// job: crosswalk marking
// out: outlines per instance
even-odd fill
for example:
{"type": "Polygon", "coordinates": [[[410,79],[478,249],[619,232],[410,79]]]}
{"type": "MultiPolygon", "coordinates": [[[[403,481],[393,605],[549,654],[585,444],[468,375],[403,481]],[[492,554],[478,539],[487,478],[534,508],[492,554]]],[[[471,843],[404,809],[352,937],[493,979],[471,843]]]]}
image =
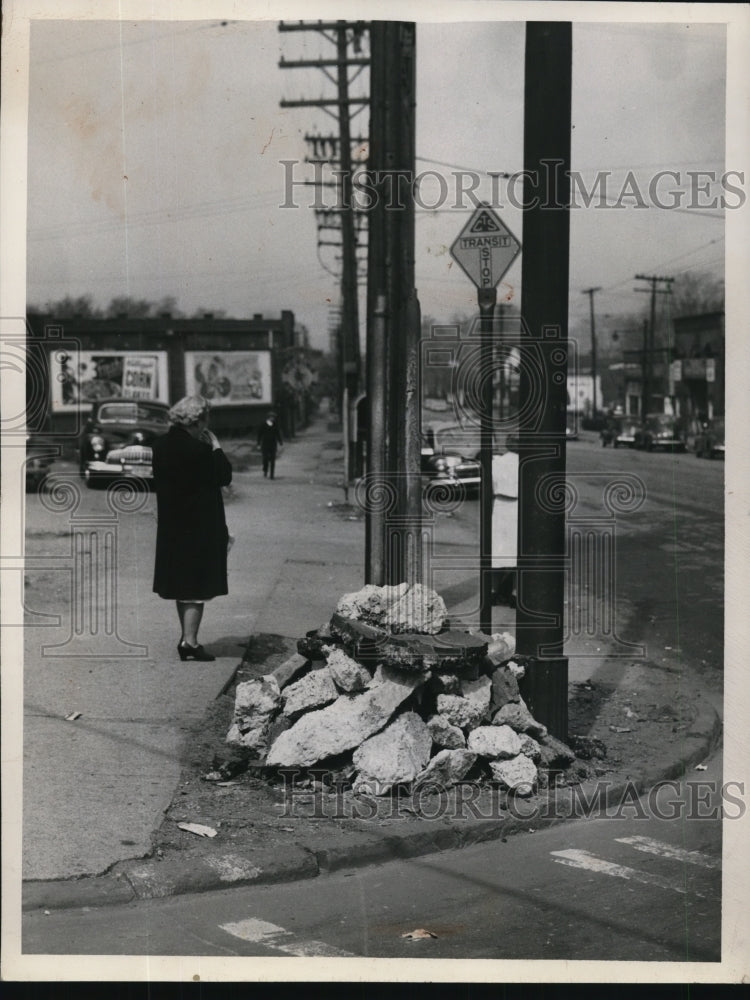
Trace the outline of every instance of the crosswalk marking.
{"type": "MultiPolygon", "coordinates": [[[[677,879],[671,879],[655,874],[644,872],[604,860],[584,850],[569,849],[550,853],[556,863],[572,867],[591,871],[611,876],[657,886],[685,894],[686,888],[682,881],[677,879]]],[[[700,893],[694,892],[693,895],[702,897],[700,893]]]]}
{"type": "Polygon", "coordinates": [[[673,845],[642,836],[634,836],[630,837],[616,838],[617,842],[632,846],[636,850],[679,861],[692,864],[709,869],[718,869],[722,866],[719,860],[697,851],[690,851],[678,848],[673,845]]]}
{"type": "Polygon", "coordinates": [[[300,940],[291,932],[275,924],[254,918],[247,919],[221,925],[221,929],[245,941],[262,945],[293,956],[302,957],[350,957],[354,954],[315,940],[300,940]]]}

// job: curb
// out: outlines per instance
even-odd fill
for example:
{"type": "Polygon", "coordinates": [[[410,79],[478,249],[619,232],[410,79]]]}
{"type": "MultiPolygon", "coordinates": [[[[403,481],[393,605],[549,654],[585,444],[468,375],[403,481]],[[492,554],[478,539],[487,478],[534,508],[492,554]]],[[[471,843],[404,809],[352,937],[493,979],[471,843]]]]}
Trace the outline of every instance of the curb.
{"type": "Polygon", "coordinates": [[[375,836],[361,829],[346,831],[344,845],[330,844],[330,835],[323,846],[299,844],[283,848],[228,851],[160,860],[151,858],[120,862],[104,875],[68,880],[24,883],[22,910],[58,909],[126,903],[140,900],[212,891],[250,885],[264,885],[308,879],[331,872],[464,847],[558,824],[576,816],[576,802],[582,799],[600,812],[624,801],[625,793],[641,795],[660,782],[683,778],[688,770],[711,753],[719,743],[723,724],[714,706],[704,706],[685,735],[680,757],[637,777],[628,777],[602,789],[600,782],[589,781],[575,788],[560,789],[546,803],[554,808],[528,815],[504,815],[491,819],[442,820],[425,829],[375,836]]]}

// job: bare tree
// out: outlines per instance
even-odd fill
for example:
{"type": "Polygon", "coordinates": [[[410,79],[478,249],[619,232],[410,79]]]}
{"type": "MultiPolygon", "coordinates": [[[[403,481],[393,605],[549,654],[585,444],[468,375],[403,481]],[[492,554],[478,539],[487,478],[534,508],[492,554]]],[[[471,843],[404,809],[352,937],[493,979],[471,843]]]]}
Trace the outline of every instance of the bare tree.
{"type": "Polygon", "coordinates": [[[724,280],[708,272],[688,271],[677,276],[672,286],[672,293],[670,307],[672,317],[723,311],[725,298],[724,289],[724,280]]]}

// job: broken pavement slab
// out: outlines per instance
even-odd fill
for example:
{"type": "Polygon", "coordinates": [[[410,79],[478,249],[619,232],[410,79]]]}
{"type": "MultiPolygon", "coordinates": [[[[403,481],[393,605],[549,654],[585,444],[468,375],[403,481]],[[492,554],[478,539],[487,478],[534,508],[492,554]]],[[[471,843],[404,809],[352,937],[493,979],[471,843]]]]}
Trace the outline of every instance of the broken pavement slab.
{"type": "Polygon", "coordinates": [[[335,613],[331,620],[331,629],[343,643],[348,654],[361,663],[384,663],[395,668],[420,672],[462,670],[480,665],[487,651],[488,639],[477,634],[455,630],[448,630],[437,635],[429,635],[418,633],[405,633],[393,634],[369,624],[335,613]]]}

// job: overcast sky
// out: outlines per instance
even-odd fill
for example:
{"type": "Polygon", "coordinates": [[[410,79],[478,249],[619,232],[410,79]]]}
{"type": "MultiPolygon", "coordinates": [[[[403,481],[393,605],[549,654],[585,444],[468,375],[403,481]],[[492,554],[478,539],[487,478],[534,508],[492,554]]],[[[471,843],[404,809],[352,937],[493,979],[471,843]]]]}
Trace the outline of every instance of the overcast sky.
{"type": "MultiPolygon", "coordinates": [[[[68,295],[90,294],[100,307],[119,294],[152,299],[174,296],[181,310],[222,309],[235,318],[290,309],[310,328],[314,346],[327,346],[328,308],[338,301],[338,285],[321,264],[335,268],[332,248],[317,248],[311,189],[295,189],[300,209],[279,208],[285,198],[282,160],[305,159],[305,132],[335,130],[335,122],[318,109],[280,109],[280,98],[332,96],[333,88],[320,71],[280,70],[279,58],[331,56],[334,48],[316,33],[279,34],[276,21],[141,22],[49,20],[32,23],[30,48],[27,301],[38,305],[68,295]]],[[[724,223],[720,209],[688,208],[689,170],[743,169],[725,158],[726,31],[722,24],[575,23],[573,31],[573,114],[572,165],[591,185],[596,171],[609,170],[608,195],[615,202],[631,167],[649,204],[636,210],[630,197],[622,209],[576,209],[571,218],[571,329],[588,315],[583,287],[602,286],[596,309],[609,313],[639,310],[643,297],[633,293],[635,272],[675,275],[687,269],[723,275],[724,223]],[[680,186],[686,196],[679,211],[659,208],[648,199],[648,179],[665,168],[681,174],[658,189],[680,186]]],[[[522,169],[524,26],[520,21],[417,25],[417,169],[440,171],[454,193],[453,167],[512,172],[522,169]]],[[[476,309],[476,291],[446,253],[470,213],[470,207],[450,208],[454,198],[437,212],[418,212],[416,270],[422,312],[442,320],[476,309]]],[[[503,292],[520,297],[521,257],[507,274],[503,292]]],[[[507,205],[499,213],[522,241],[522,211],[507,205]]],[[[367,111],[355,118],[354,132],[367,131],[367,111]]],[[[434,181],[425,181],[425,199],[435,199],[434,181]]],[[[364,74],[353,87],[367,87],[364,74]]]]}

